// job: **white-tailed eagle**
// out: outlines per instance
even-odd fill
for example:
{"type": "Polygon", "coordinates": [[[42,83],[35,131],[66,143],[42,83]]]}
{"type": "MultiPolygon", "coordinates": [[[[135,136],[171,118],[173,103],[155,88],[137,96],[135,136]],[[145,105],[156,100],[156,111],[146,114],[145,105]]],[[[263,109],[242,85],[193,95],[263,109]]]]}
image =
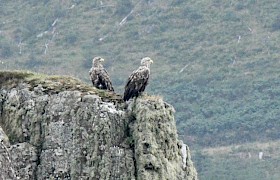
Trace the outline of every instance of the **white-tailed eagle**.
{"type": "Polygon", "coordinates": [[[103,63],[104,59],[100,57],[95,57],[92,61],[92,67],[89,72],[90,77],[94,87],[98,88],[99,89],[103,89],[111,91],[114,91],[112,84],[112,83],[108,74],[101,63],[102,61],[103,63]]]}
{"type": "Polygon", "coordinates": [[[148,83],[149,78],[150,74],[150,64],[154,62],[153,61],[151,58],[147,57],[146,57],[141,60],[141,66],[130,75],[126,84],[125,88],[124,97],[123,96],[124,101],[128,101],[130,98],[137,97],[144,91],[148,83]]]}

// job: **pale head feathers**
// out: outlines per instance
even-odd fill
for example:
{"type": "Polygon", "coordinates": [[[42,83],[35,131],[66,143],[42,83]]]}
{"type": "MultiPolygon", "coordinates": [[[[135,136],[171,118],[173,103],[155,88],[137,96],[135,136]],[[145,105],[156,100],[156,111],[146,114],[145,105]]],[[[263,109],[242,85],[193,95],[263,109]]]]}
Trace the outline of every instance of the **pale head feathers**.
{"type": "Polygon", "coordinates": [[[153,60],[152,59],[148,57],[144,57],[141,61],[141,65],[144,66],[150,67],[150,64],[154,63],[153,62],[153,60]]]}
{"type": "Polygon", "coordinates": [[[93,66],[96,67],[102,66],[101,63],[102,61],[103,63],[104,59],[98,56],[99,57],[94,57],[92,61],[93,66]]]}

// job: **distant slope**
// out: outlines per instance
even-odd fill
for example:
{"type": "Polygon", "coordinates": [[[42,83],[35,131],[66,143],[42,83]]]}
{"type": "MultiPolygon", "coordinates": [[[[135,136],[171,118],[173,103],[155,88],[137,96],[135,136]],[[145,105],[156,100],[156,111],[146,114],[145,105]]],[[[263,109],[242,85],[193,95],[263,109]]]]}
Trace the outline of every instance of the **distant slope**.
{"type": "Polygon", "coordinates": [[[88,71],[91,65],[91,59],[97,55],[105,58],[105,65],[112,77],[113,84],[118,92],[122,94],[125,81],[130,73],[139,66],[140,59],[145,56],[149,56],[156,62],[151,66],[152,76],[147,91],[152,94],[158,94],[164,96],[166,100],[175,106],[177,123],[182,138],[190,144],[211,146],[259,140],[279,139],[280,120],[280,84],[279,75],[280,63],[279,59],[280,47],[280,17],[279,13],[280,5],[277,0],[260,1],[252,0],[221,1],[211,0],[188,1],[178,0],[159,1],[155,0],[125,1],[70,1],[48,0],[40,2],[32,0],[23,1],[9,0],[0,1],[0,69],[27,69],[43,73],[70,75],[77,77],[89,83],[88,71]]]}
{"type": "Polygon", "coordinates": [[[200,180],[218,179],[220,180],[237,179],[247,179],[262,180],[266,179],[275,180],[279,180],[280,178],[279,166],[280,160],[280,141],[271,141],[264,143],[245,143],[241,145],[237,145],[227,146],[215,148],[206,148],[200,151],[195,151],[193,156],[196,162],[195,164],[197,168],[200,180]]]}

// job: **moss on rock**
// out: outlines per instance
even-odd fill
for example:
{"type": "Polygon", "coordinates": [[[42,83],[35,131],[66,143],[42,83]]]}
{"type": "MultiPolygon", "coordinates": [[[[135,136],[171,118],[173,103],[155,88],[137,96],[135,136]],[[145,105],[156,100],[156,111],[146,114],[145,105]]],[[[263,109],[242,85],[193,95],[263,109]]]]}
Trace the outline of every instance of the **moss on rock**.
{"type": "Polygon", "coordinates": [[[0,92],[0,126],[4,129],[0,133],[2,140],[0,146],[0,164],[6,163],[7,167],[0,168],[1,178],[8,179],[119,179],[197,179],[196,171],[191,162],[188,149],[186,147],[187,157],[182,154],[182,143],[178,140],[175,123],[173,107],[157,97],[144,96],[128,103],[128,107],[120,100],[121,96],[93,88],[71,77],[64,77],[40,75],[28,72],[0,72],[1,87],[0,92]]]}
{"type": "Polygon", "coordinates": [[[132,108],[132,114],[135,118],[135,120],[131,125],[132,136],[134,140],[135,156],[137,167],[137,173],[138,179],[152,179],[156,180],[173,179],[196,179],[197,175],[195,169],[192,169],[193,172],[188,174],[185,167],[190,165],[183,159],[181,151],[182,147],[181,143],[178,139],[176,127],[173,113],[175,112],[173,107],[165,102],[160,97],[154,97],[152,98],[138,98],[132,108]]]}

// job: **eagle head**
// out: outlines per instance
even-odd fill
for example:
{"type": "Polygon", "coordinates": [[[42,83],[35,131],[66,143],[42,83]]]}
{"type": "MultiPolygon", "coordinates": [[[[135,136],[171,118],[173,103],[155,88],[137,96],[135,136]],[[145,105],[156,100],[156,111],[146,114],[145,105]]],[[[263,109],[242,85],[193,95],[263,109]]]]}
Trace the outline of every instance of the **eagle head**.
{"type": "Polygon", "coordinates": [[[144,57],[141,61],[141,65],[144,66],[145,66],[149,67],[151,63],[152,65],[153,61],[150,57],[144,57]]]}
{"type": "Polygon", "coordinates": [[[96,67],[100,66],[102,64],[100,63],[104,61],[104,59],[98,56],[99,57],[94,57],[92,61],[93,66],[96,67]]]}

